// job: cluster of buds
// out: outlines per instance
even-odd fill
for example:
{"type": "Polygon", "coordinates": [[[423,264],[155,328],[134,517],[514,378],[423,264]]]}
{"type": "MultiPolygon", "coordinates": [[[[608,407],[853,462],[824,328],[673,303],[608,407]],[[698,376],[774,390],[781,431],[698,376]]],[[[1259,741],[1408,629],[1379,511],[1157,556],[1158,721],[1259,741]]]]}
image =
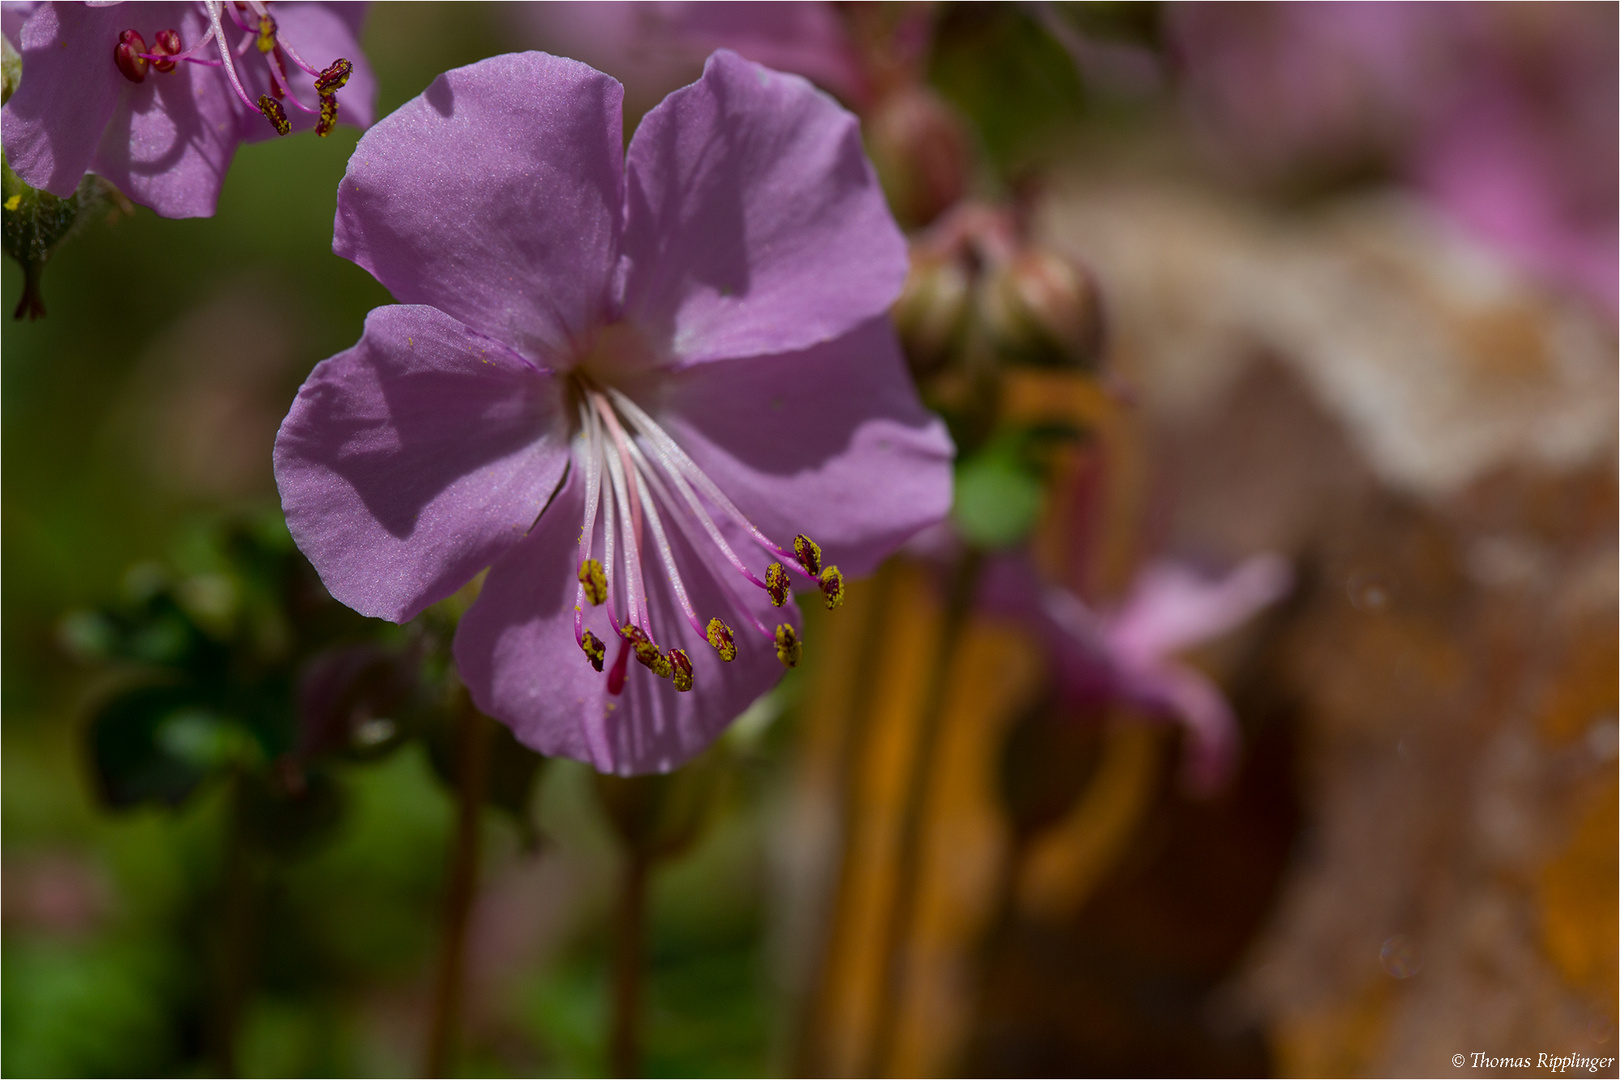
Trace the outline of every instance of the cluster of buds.
{"type": "Polygon", "coordinates": [[[923,378],[975,360],[1080,370],[1094,370],[1101,352],[1103,325],[1097,289],[1089,272],[1077,261],[1057,251],[1025,240],[1009,212],[965,202],[912,242],[910,275],[892,313],[914,372],[923,378]]]}

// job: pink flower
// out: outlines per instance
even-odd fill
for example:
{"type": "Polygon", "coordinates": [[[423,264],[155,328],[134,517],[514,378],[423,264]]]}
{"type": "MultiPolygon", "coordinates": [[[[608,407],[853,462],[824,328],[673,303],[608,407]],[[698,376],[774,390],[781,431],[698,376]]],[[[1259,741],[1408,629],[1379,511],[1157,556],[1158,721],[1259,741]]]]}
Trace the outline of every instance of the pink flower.
{"type": "Polygon", "coordinates": [[[237,144],[313,128],[324,135],[338,118],[366,127],[372,119],[376,85],[357,43],[364,5],[302,2],[229,4],[209,3],[39,4],[19,30],[24,79],[2,112],[7,162],[24,182],[62,197],[70,196],[87,170],[104,176],[133,200],[167,217],[211,216],[237,144]]]}
{"type": "Polygon", "coordinates": [[[1211,791],[1230,771],[1237,753],[1237,726],[1219,687],[1196,669],[1175,659],[1175,654],[1233,630],[1288,592],[1293,578],[1286,563],[1275,554],[1252,557],[1221,578],[1209,581],[1180,564],[1161,562],[1144,568],[1122,606],[1112,613],[1100,616],[1067,590],[1041,584],[1027,563],[1011,558],[999,560],[988,569],[982,595],[987,606],[1021,616],[1036,625],[1047,644],[1060,697],[1074,705],[1117,701],[1185,724],[1190,738],[1185,777],[1194,791],[1211,791]]]}
{"type": "Polygon", "coordinates": [[[860,574],[949,508],[951,445],[941,423],[919,405],[885,314],[906,275],[906,249],[862,151],[856,119],[809,84],[719,51],[696,83],[675,92],[645,117],[625,153],[620,129],[621,84],[577,62],[537,53],[500,56],[448,73],[361,138],[339,190],[335,248],[386,284],[401,304],[372,311],[358,345],[321,363],[301,390],[278,437],[274,465],[290,529],[334,596],[365,614],[404,621],[490,567],[477,602],[461,619],[453,651],[475,702],[533,748],[623,773],[671,768],[699,751],[799,656],[799,625],[789,579],[838,602],[843,572],[860,574]]]}
{"type": "Polygon", "coordinates": [[[841,13],[828,3],[713,2],[704,0],[605,0],[578,4],[524,4],[513,9],[521,29],[529,29],[538,40],[624,80],[630,97],[650,102],[687,81],[714,49],[726,48],[775,70],[802,75],[851,103],[863,103],[871,91],[841,13]]]}
{"type": "Polygon", "coordinates": [[[1170,8],[1169,36],[1183,59],[1183,100],[1211,149],[1229,166],[1272,179],[1287,173],[1356,173],[1370,164],[1386,164],[1450,216],[1533,274],[1583,291],[1613,312],[1620,283],[1620,224],[1616,216],[1617,146],[1615,7],[1607,4],[1526,5],[1393,3],[1189,4],[1170,8]]]}

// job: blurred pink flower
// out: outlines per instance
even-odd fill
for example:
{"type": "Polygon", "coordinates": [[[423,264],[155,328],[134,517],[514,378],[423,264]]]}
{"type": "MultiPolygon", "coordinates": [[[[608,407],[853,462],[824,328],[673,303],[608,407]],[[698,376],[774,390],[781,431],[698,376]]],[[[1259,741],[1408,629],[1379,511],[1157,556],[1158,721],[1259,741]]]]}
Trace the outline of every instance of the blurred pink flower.
{"type": "Polygon", "coordinates": [[[1584,292],[1614,312],[1620,281],[1620,218],[1616,209],[1620,114],[1617,105],[1616,9],[1613,4],[1329,3],[1187,4],[1170,9],[1168,36],[1180,59],[1184,105],[1214,156],[1233,170],[1269,180],[1311,172],[1333,174],[1382,162],[1465,227],[1534,274],[1584,292]]]}
{"type": "MultiPolygon", "coordinates": [[[[374,111],[375,83],[358,43],[364,5],[303,2],[277,4],[273,17],[264,4],[210,3],[40,4],[27,13],[19,32],[24,77],[2,112],[6,161],[24,182],[62,197],[70,196],[87,170],[106,177],[128,197],[166,217],[211,216],[237,145],[299,130],[329,131],[338,117],[365,128],[374,111]]],[[[16,14],[6,11],[8,34],[16,14]]]]}
{"type": "Polygon", "coordinates": [[[546,49],[579,59],[623,81],[630,102],[655,101],[671,90],[692,80],[711,51],[724,47],[766,67],[803,76],[852,104],[861,104],[869,91],[843,19],[832,5],[827,3],[705,2],[698,0],[608,0],[604,2],[529,4],[517,6],[513,13],[546,49]]]}
{"type": "Polygon", "coordinates": [[[1069,591],[1042,583],[1027,560],[1011,557],[996,560],[987,567],[980,597],[987,609],[1015,615],[1037,626],[1046,645],[1060,699],[1071,705],[1094,705],[1117,702],[1185,724],[1189,737],[1185,776],[1190,789],[1205,793],[1220,785],[1235,763],[1239,735],[1231,709],[1217,686],[1199,671],[1174,656],[1226,634],[1289,592],[1293,574],[1282,557],[1269,554],[1251,557],[1223,577],[1208,579],[1177,563],[1162,562],[1149,565],[1139,575],[1124,602],[1115,612],[1097,613],[1069,591]]]}

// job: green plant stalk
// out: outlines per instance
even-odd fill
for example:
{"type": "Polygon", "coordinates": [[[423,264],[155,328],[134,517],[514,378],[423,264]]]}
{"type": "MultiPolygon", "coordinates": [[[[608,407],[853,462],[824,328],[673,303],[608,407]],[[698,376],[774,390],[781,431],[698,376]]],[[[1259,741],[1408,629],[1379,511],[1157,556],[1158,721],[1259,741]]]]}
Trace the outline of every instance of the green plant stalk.
{"type": "Polygon", "coordinates": [[[615,917],[615,946],[609,1045],[610,1075],[617,1077],[639,1076],[641,1063],[640,1028],[648,881],[653,864],[650,855],[633,846],[627,853],[620,881],[620,889],[615,917]]]}
{"type": "Polygon", "coordinates": [[[487,783],[491,722],[476,709],[462,690],[457,734],[458,778],[456,831],[452,848],[448,884],[441,922],[441,950],[436,977],[424,1076],[441,1077],[446,1076],[455,1050],[464,997],[466,940],[480,861],[481,817],[487,783]]]}

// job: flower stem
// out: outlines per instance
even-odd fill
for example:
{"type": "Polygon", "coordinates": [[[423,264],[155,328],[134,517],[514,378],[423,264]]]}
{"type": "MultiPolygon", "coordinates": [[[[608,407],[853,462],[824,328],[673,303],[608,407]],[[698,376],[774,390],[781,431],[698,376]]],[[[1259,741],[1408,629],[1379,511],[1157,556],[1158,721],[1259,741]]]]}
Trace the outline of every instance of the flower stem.
{"type": "Polygon", "coordinates": [[[651,859],[635,846],[627,854],[620,882],[620,891],[615,919],[616,923],[612,1008],[609,1055],[611,1076],[632,1077],[640,1073],[640,1052],[639,1029],[647,892],[651,859]]]}
{"type": "Polygon", "coordinates": [[[970,548],[957,566],[949,588],[943,625],[932,664],[925,703],[920,716],[899,822],[899,862],[883,933],[885,943],[881,990],[877,999],[872,1052],[866,1067],[855,1075],[885,1076],[893,1065],[910,951],[911,931],[917,915],[924,856],[925,809],[943,723],[947,677],[970,612],[983,555],[975,548],[970,548]]]}
{"type": "Polygon", "coordinates": [[[236,774],[231,777],[228,818],[224,840],[225,846],[221,885],[221,916],[213,1039],[213,1055],[218,1076],[229,1077],[237,1076],[235,1044],[250,980],[253,890],[252,873],[244,824],[245,811],[242,775],[236,774]]]}
{"type": "Polygon", "coordinates": [[[472,904],[476,890],[480,850],[482,806],[486,789],[490,721],[477,711],[463,690],[457,725],[457,765],[458,799],[456,830],[441,928],[441,954],[435,982],[432,1016],[424,1072],[428,1077],[442,1077],[448,1073],[464,997],[466,940],[472,904]]]}

